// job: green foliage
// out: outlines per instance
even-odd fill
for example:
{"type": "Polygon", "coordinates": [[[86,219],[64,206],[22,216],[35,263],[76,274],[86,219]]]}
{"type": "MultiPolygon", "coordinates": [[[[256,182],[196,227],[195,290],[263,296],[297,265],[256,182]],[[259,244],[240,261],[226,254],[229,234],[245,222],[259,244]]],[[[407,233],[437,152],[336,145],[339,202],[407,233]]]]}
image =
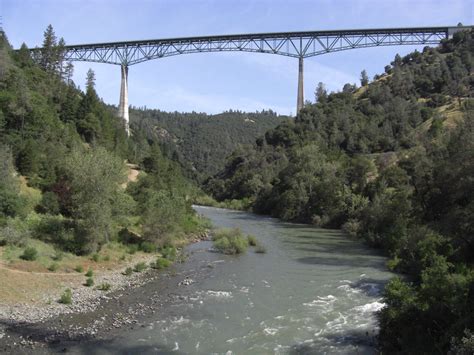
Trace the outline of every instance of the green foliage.
{"type": "Polygon", "coordinates": [[[109,291],[111,288],[111,284],[109,283],[104,283],[100,284],[97,288],[98,290],[105,291],[109,291]]]}
{"type": "Polygon", "coordinates": [[[160,251],[161,255],[165,258],[172,261],[175,260],[177,253],[177,251],[175,247],[171,246],[165,246],[160,249],[160,251]]]}
{"type": "Polygon", "coordinates": [[[168,113],[157,110],[130,109],[130,116],[132,124],[138,124],[144,128],[148,137],[160,141],[165,155],[179,162],[185,169],[187,175],[198,180],[202,180],[214,174],[224,166],[225,158],[241,144],[250,144],[268,130],[287,119],[288,117],[278,115],[271,110],[254,113],[245,113],[238,111],[229,111],[214,115],[210,115],[203,113],[168,113]]]}
{"type": "Polygon", "coordinates": [[[91,260],[95,262],[99,262],[100,258],[100,255],[98,253],[94,253],[93,255],[92,253],[91,260]]]}
{"type": "Polygon", "coordinates": [[[139,273],[145,270],[146,270],[147,266],[145,262],[140,262],[136,264],[135,263],[133,270],[135,272],[139,273]]]}
{"type": "Polygon", "coordinates": [[[227,229],[223,228],[214,231],[212,237],[214,248],[221,253],[231,255],[236,254],[240,254],[245,252],[249,244],[247,238],[244,237],[239,229],[227,229]]]}
{"type": "Polygon", "coordinates": [[[58,270],[59,268],[59,264],[57,263],[52,263],[48,268],[49,271],[54,272],[58,270]]]}
{"type": "Polygon", "coordinates": [[[168,267],[171,265],[171,261],[167,259],[158,257],[156,261],[151,263],[150,266],[151,268],[156,269],[163,269],[168,267]]]}
{"type": "Polygon", "coordinates": [[[46,214],[49,214],[54,215],[59,214],[60,210],[60,207],[58,199],[55,193],[54,193],[50,191],[47,191],[42,194],[41,202],[37,207],[38,212],[46,214]]]}
{"type": "Polygon", "coordinates": [[[71,216],[75,222],[82,229],[81,242],[85,251],[97,251],[101,245],[110,240],[112,216],[112,199],[115,191],[119,189],[119,183],[123,182],[124,178],[124,168],[120,159],[108,152],[102,148],[85,150],[81,149],[74,149],[67,158],[66,163],[66,174],[70,189],[72,206],[71,211],[71,216]]]}
{"type": "Polygon", "coordinates": [[[139,249],[144,252],[147,253],[152,253],[156,251],[157,249],[156,245],[150,242],[145,242],[147,241],[143,242],[139,245],[139,249]]]}
{"type": "Polygon", "coordinates": [[[33,261],[37,259],[38,257],[38,251],[33,247],[27,247],[24,251],[20,258],[27,261],[33,261]]]}
{"type": "Polygon", "coordinates": [[[74,269],[75,271],[79,273],[83,273],[84,271],[84,269],[82,265],[77,265],[74,269]]]}
{"type": "Polygon", "coordinates": [[[93,275],[93,269],[89,268],[87,272],[85,274],[86,277],[92,277],[93,275]]]}
{"type": "Polygon", "coordinates": [[[123,275],[128,276],[132,275],[133,271],[134,270],[130,267],[127,267],[123,273],[123,275]]]}
{"type": "Polygon", "coordinates": [[[94,285],[94,281],[92,277],[88,277],[86,280],[86,281],[84,285],[84,286],[89,287],[93,286],[94,285]]]}
{"type": "Polygon", "coordinates": [[[248,245],[251,246],[257,246],[257,241],[256,237],[252,235],[248,235],[247,237],[248,245]]]}
{"type": "Polygon", "coordinates": [[[64,304],[68,305],[72,304],[72,292],[69,288],[65,290],[61,296],[58,302],[62,304],[64,304]]]}

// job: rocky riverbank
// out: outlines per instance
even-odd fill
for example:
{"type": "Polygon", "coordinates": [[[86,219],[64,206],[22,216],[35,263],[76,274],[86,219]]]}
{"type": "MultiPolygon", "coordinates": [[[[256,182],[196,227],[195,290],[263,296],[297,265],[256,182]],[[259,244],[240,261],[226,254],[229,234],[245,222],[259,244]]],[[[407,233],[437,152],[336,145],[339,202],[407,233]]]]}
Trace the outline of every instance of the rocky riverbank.
{"type": "MultiPolygon", "coordinates": [[[[150,269],[141,273],[134,273],[128,276],[123,274],[123,270],[104,273],[95,277],[96,284],[107,283],[111,286],[109,291],[105,292],[95,288],[81,286],[71,286],[73,304],[66,305],[53,301],[40,307],[36,304],[0,304],[0,353],[48,353],[66,350],[72,345],[85,342],[103,341],[114,336],[126,327],[135,327],[140,326],[140,317],[152,315],[157,312],[160,306],[176,297],[174,292],[176,288],[186,286],[194,281],[193,271],[182,271],[189,268],[178,263],[163,271],[150,269]]],[[[193,239],[192,242],[198,242],[208,237],[204,235],[193,239]]],[[[184,261],[188,255],[184,251],[178,259],[184,261]]],[[[148,263],[155,259],[154,255],[143,261],[148,263]]],[[[44,294],[45,299],[51,299],[51,295],[44,294]]]]}

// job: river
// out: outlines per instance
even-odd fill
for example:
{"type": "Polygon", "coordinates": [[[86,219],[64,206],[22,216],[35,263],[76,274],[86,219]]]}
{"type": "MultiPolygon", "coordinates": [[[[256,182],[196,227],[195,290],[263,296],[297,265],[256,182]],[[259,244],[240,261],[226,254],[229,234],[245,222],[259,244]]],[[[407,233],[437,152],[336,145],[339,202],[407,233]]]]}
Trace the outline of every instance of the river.
{"type": "MultiPolygon", "coordinates": [[[[194,207],[199,213],[209,218],[216,227],[238,227],[245,233],[255,235],[260,243],[266,247],[266,254],[256,254],[251,247],[245,255],[227,256],[210,251],[212,242],[199,242],[188,247],[189,258],[187,262],[176,266],[175,274],[177,279],[184,280],[188,277],[194,281],[189,285],[175,287],[176,293],[157,313],[148,317],[141,327],[129,331],[112,341],[114,349],[131,349],[141,353],[208,354],[320,354],[329,353],[352,354],[374,354],[373,341],[378,329],[375,312],[383,306],[380,293],[387,280],[393,276],[385,267],[386,259],[357,241],[353,241],[338,230],[324,230],[305,225],[286,223],[274,219],[241,212],[205,207],[194,207]]],[[[101,353],[100,349],[95,349],[95,353],[101,353]]]]}

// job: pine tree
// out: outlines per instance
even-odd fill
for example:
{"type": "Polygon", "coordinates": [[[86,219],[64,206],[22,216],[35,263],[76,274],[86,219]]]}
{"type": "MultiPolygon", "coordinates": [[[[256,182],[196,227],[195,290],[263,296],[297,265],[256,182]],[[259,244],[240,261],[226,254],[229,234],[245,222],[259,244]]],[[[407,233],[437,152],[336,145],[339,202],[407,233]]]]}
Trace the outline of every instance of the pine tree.
{"type": "Polygon", "coordinates": [[[41,50],[41,62],[40,64],[44,70],[51,72],[54,71],[57,57],[56,51],[57,43],[57,39],[55,33],[51,24],[50,23],[44,33],[43,46],[41,50]]]}
{"type": "Polygon", "coordinates": [[[361,85],[361,86],[365,86],[369,84],[369,81],[367,73],[365,69],[363,70],[362,70],[360,79],[361,85]]]}
{"type": "Polygon", "coordinates": [[[91,69],[89,69],[86,76],[86,90],[87,92],[91,90],[91,91],[95,91],[95,74],[93,70],[91,69]]]}
{"type": "Polygon", "coordinates": [[[64,70],[64,79],[65,79],[67,84],[69,85],[72,83],[72,79],[74,71],[74,67],[72,63],[70,62],[68,62],[65,67],[64,70]]]}
{"type": "Polygon", "coordinates": [[[319,82],[316,89],[315,94],[315,98],[316,102],[322,103],[326,102],[328,94],[324,84],[325,83],[319,82]]]}

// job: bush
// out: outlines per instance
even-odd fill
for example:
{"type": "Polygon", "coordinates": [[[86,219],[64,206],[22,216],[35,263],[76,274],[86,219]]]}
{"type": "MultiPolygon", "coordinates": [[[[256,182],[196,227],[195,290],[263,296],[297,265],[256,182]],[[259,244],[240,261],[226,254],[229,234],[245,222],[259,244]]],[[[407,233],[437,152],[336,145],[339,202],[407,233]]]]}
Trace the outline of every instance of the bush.
{"type": "Polygon", "coordinates": [[[9,219],[6,226],[0,228],[0,239],[3,245],[7,245],[24,246],[30,236],[30,232],[26,226],[17,219],[9,219]]]}
{"type": "Polygon", "coordinates": [[[252,235],[248,235],[247,237],[248,245],[251,246],[257,246],[257,241],[256,237],[252,235]]]}
{"type": "Polygon", "coordinates": [[[347,222],[342,225],[342,230],[348,234],[352,237],[356,237],[361,227],[360,221],[359,221],[356,219],[349,219],[347,222]]]}
{"type": "Polygon", "coordinates": [[[21,259],[29,261],[33,261],[37,259],[38,255],[38,251],[33,247],[27,247],[24,251],[22,255],[20,257],[21,259]]]}
{"type": "Polygon", "coordinates": [[[260,254],[266,253],[266,248],[262,245],[258,245],[255,250],[256,253],[262,253],[260,254]]]}
{"type": "Polygon", "coordinates": [[[93,270],[90,268],[89,268],[85,275],[87,277],[92,277],[93,275],[93,270]]]}
{"type": "Polygon", "coordinates": [[[59,265],[56,263],[52,263],[54,264],[51,264],[48,268],[49,271],[54,272],[58,270],[59,269],[59,265]]]}
{"type": "Polygon", "coordinates": [[[141,243],[139,247],[141,251],[142,251],[146,253],[151,253],[156,252],[156,247],[153,243],[145,241],[141,243]]]}
{"type": "Polygon", "coordinates": [[[175,248],[171,246],[167,246],[162,248],[161,248],[160,252],[164,258],[168,259],[169,260],[174,260],[176,257],[177,252],[175,248]]]}
{"type": "Polygon", "coordinates": [[[248,246],[248,242],[239,229],[235,228],[236,229],[221,229],[215,231],[212,239],[214,243],[214,248],[218,251],[225,254],[231,255],[235,254],[239,254],[245,252],[248,246]]]}
{"type": "Polygon", "coordinates": [[[95,262],[99,262],[100,258],[100,255],[98,253],[94,253],[91,257],[91,261],[92,260],[95,262]]]}
{"type": "Polygon", "coordinates": [[[90,287],[94,285],[94,281],[92,277],[88,277],[86,281],[85,286],[90,287]]]}
{"type": "Polygon", "coordinates": [[[171,264],[171,262],[167,259],[162,258],[158,257],[156,261],[151,263],[150,266],[151,268],[156,269],[161,269],[169,267],[171,264]]]}
{"type": "Polygon", "coordinates": [[[62,304],[66,304],[68,305],[72,303],[72,292],[69,288],[64,291],[64,292],[61,296],[58,302],[62,304]]]}
{"type": "Polygon", "coordinates": [[[139,249],[139,246],[134,244],[129,246],[128,245],[127,252],[132,255],[136,253],[139,249]]]}
{"type": "Polygon", "coordinates": [[[106,255],[103,257],[103,261],[106,261],[107,262],[111,260],[110,255],[106,255]]]}
{"type": "Polygon", "coordinates": [[[77,265],[74,270],[79,273],[85,272],[84,271],[84,269],[82,265],[77,265]]]}
{"type": "Polygon", "coordinates": [[[129,276],[133,273],[133,269],[131,267],[127,267],[123,273],[123,275],[128,276],[129,276]]]}
{"type": "Polygon", "coordinates": [[[98,286],[98,290],[105,291],[109,291],[111,288],[111,284],[107,283],[102,283],[102,284],[98,286]]]}
{"type": "Polygon", "coordinates": [[[53,260],[57,261],[61,261],[63,259],[64,253],[62,251],[58,250],[57,249],[55,253],[52,257],[53,260]]]}
{"type": "Polygon", "coordinates": [[[43,193],[40,204],[38,205],[36,209],[38,212],[46,214],[47,213],[53,215],[59,214],[60,210],[60,207],[57,196],[54,192],[48,191],[43,193]]]}
{"type": "Polygon", "coordinates": [[[144,271],[147,267],[147,266],[145,262],[140,262],[136,264],[133,269],[134,272],[140,272],[144,271]]]}

